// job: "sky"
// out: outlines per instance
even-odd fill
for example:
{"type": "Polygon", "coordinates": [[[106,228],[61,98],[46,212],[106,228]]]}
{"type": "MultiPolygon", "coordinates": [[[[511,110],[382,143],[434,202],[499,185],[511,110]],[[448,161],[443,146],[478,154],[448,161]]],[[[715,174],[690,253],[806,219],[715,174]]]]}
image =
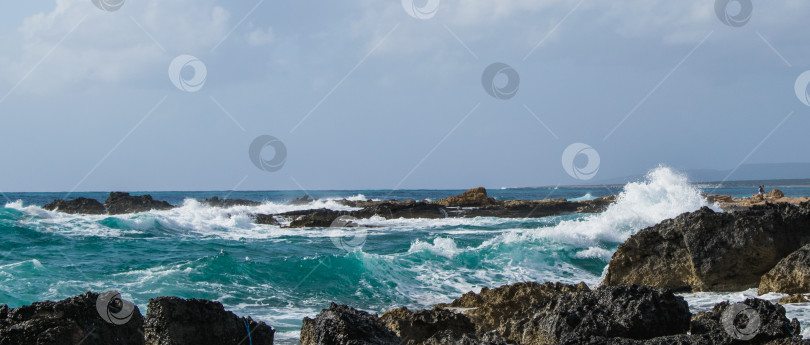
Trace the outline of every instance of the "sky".
{"type": "Polygon", "coordinates": [[[344,1],[202,0],[58,0],[0,3],[0,163],[0,191],[60,191],[408,189],[462,189],[577,184],[645,172],[662,164],[678,169],[731,169],[747,163],[810,162],[806,141],[810,120],[805,73],[810,67],[810,46],[807,39],[808,1],[718,0],[533,0],[348,0],[344,1]]]}

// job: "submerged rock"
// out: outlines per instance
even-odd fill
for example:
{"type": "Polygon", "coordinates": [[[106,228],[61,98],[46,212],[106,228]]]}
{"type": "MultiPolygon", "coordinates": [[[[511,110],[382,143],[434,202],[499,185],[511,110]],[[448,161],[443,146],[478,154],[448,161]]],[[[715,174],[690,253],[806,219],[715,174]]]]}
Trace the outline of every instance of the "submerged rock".
{"type": "Polygon", "coordinates": [[[810,298],[807,296],[803,294],[794,294],[789,296],[781,298],[777,301],[780,304],[805,303],[806,303],[810,302],[810,298]]]}
{"type": "Polygon", "coordinates": [[[240,199],[221,199],[217,196],[215,196],[210,198],[204,199],[201,203],[214,207],[228,208],[236,206],[257,206],[262,204],[256,201],[240,199]]]}
{"type": "Polygon", "coordinates": [[[758,205],[742,211],[731,213],[717,213],[706,207],[694,212],[684,214],[639,231],[618,247],[609,264],[604,285],[625,285],[636,284],[683,290],[702,291],[739,291],[759,286],[761,276],[773,268],[780,260],[796,250],[804,243],[810,243],[810,203],[805,202],[799,205],[779,204],[758,205]]]}
{"type": "Polygon", "coordinates": [[[289,227],[293,228],[308,227],[329,227],[335,219],[342,215],[346,215],[350,213],[346,211],[337,211],[323,208],[324,209],[293,211],[280,214],[277,216],[292,218],[292,220],[289,227]]]}
{"type": "Polygon", "coordinates": [[[46,301],[34,303],[30,305],[17,308],[9,308],[5,305],[0,305],[0,344],[4,345],[21,344],[43,344],[64,345],[81,344],[85,345],[130,344],[144,344],[144,339],[141,333],[144,321],[140,310],[135,306],[129,318],[120,324],[114,324],[104,320],[99,313],[97,306],[99,294],[89,292],[57,302],[46,301]]]}
{"type": "Polygon", "coordinates": [[[305,205],[310,203],[314,200],[309,200],[310,195],[304,195],[304,196],[290,200],[288,203],[290,205],[305,205]]]}
{"type": "Polygon", "coordinates": [[[102,203],[94,199],[80,197],[72,200],[67,200],[57,199],[43,206],[42,208],[47,210],[73,214],[90,214],[97,215],[106,213],[106,208],[102,203]]]}
{"type": "Polygon", "coordinates": [[[153,200],[152,196],[148,194],[139,196],[132,196],[128,193],[122,192],[111,192],[109,198],[104,202],[110,215],[144,212],[152,210],[164,210],[173,208],[172,205],[165,201],[153,200]]]}
{"type": "Polygon", "coordinates": [[[785,293],[787,294],[810,293],[810,243],[792,253],[778,262],[776,265],[761,278],[758,291],[760,295],[771,292],[785,293]]]}
{"type": "Polygon", "coordinates": [[[401,343],[397,336],[380,321],[377,316],[342,305],[332,303],[328,309],[324,309],[313,319],[304,317],[300,337],[300,345],[315,345],[319,344],[340,345],[358,345],[362,344],[385,345],[397,345],[401,343]]]}
{"type": "Polygon", "coordinates": [[[275,217],[271,215],[265,214],[255,214],[254,216],[254,220],[256,224],[273,225],[279,226],[279,223],[275,217]]]}
{"type": "Polygon", "coordinates": [[[159,297],[150,300],[146,317],[143,337],[146,345],[182,345],[189,344],[200,345],[241,344],[268,345],[273,344],[275,330],[263,322],[257,322],[248,317],[242,318],[225,309],[220,302],[197,299],[184,299],[176,297],[159,297]]]}

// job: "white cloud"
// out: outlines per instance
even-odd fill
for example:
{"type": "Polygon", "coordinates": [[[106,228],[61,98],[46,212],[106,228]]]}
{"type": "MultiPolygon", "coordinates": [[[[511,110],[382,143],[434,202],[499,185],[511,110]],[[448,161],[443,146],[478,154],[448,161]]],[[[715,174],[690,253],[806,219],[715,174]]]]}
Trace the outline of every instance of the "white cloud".
{"type": "Polygon", "coordinates": [[[275,36],[272,28],[268,27],[267,29],[258,28],[248,33],[247,37],[247,41],[250,45],[255,46],[261,46],[266,45],[271,43],[275,41],[275,36]]]}

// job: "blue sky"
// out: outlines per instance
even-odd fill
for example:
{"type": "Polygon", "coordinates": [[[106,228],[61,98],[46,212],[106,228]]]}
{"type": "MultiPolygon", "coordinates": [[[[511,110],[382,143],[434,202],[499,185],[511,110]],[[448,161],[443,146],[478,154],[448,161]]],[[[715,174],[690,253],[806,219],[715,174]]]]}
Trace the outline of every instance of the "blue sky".
{"type": "MultiPolygon", "coordinates": [[[[810,123],[810,108],[798,99],[794,86],[799,75],[810,69],[810,49],[806,35],[810,3],[804,0],[754,1],[749,20],[737,28],[722,22],[711,0],[656,1],[636,0],[393,1],[350,0],[337,2],[301,1],[126,0],[117,11],[104,11],[88,0],[55,0],[3,4],[0,16],[0,135],[3,139],[1,191],[357,189],[502,187],[571,184],[642,173],[662,163],[680,169],[731,169],[742,163],[810,162],[810,152],[803,146],[810,123]],[[484,88],[481,75],[493,62],[508,65],[519,77],[519,86],[512,98],[491,96],[484,88]],[[273,136],[287,151],[272,169],[261,169],[250,156],[250,145],[260,136],[273,136]],[[171,61],[186,54],[205,65],[205,80],[194,93],[181,88],[195,73],[189,66],[170,78],[171,61]],[[593,150],[563,157],[567,147],[582,143],[593,150]],[[598,171],[587,164],[596,151],[598,171]],[[580,173],[564,166],[566,158],[580,173]],[[405,8],[422,9],[413,16],[405,8]]],[[[278,156],[271,146],[257,152],[267,162],[278,156]]],[[[508,77],[501,73],[494,77],[495,88],[506,86],[508,77]]],[[[733,16],[741,10],[739,3],[730,0],[726,11],[733,16]]]]}

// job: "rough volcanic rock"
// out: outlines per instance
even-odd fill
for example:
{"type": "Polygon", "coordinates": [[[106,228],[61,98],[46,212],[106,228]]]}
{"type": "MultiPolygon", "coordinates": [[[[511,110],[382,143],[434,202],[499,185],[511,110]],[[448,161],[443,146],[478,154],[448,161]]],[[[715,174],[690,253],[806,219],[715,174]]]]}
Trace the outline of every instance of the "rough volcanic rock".
{"type": "Polygon", "coordinates": [[[810,202],[798,205],[778,204],[757,205],[745,210],[732,213],[717,213],[706,207],[694,212],[684,214],[640,231],[621,244],[610,261],[604,285],[626,285],[635,284],[695,291],[738,291],[759,286],[760,277],[776,265],[780,260],[810,241],[810,202]]]}
{"type": "Polygon", "coordinates": [[[459,334],[449,330],[445,330],[435,334],[428,339],[421,343],[421,345],[510,345],[515,343],[504,338],[494,331],[490,332],[477,334],[469,333],[459,334]]]}
{"type": "Polygon", "coordinates": [[[290,200],[288,203],[290,205],[305,205],[310,203],[314,200],[309,200],[310,195],[304,195],[304,196],[290,200]]]}
{"type": "Polygon", "coordinates": [[[209,206],[216,207],[227,208],[235,206],[257,206],[262,204],[256,201],[240,199],[221,199],[217,196],[205,199],[200,202],[209,206]]]}
{"type": "Polygon", "coordinates": [[[256,214],[255,213],[254,218],[256,224],[273,225],[279,225],[279,223],[275,218],[274,216],[266,214],[256,214]]]}
{"type": "Polygon", "coordinates": [[[643,286],[621,286],[617,287],[605,286],[594,290],[556,297],[540,312],[527,321],[522,336],[522,344],[551,344],[564,343],[574,339],[586,339],[594,337],[623,338],[641,340],[686,333],[689,328],[691,314],[686,303],[682,297],[676,296],[670,291],[643,286]]]}
{"type": "Polygon", "coordinates": [[[324,209],[309,210],[305,210],[288,212],[277,215],[278,216],[292,218],[289,228],[312,227],[329,227],[335,219],[342,215],[346,215],[350,213],[346,211],[338,211],[322,208],[324,209]]]}
{"type": "Polygon", "coordinates": [[[578,213],[600,213],[605,211],[609,205],[615,202],[616,196],[612,195],[610,196],[602,197],[591,200],[577,202],[585,205],[583,205],[578,207],[577,210],[578,213]]]}
{"type": "Polygon", "coordinates": [[[183,345],[190,344],[199,345],[240,344],[268,345],[273,343],[274,329],[263,322],[256,322],[249,317],[242,318],[225,309],[220,302],[197,299],[183,299],[175,297],[159,297],[150,300],[145,321],[144,335],[145,345],[183,345]]]}
{"type": "Polygon", "coordinates": [[[43,206],[42,208],[47,210],[56,211],[73,214],[105,214],[106,212],[105,206],[97,200],[83,197],[80,197],[72,200],[65,200],[57,199],[43,206]]]}
{"type": "Polygon", "coordinates": [[[711,344],[724,344],[739,343],[746,341],[756,344],[781,339],[792,338],[794,334],[801,334],[798,319],[789,320],[785,315],[785,309],[780,305],[758,299],[748,299],[743,302],[732,304],[722,302],[714,306],[713,311],[696,314],[691,320],[691,335],[701,337],[708,337],[711,344]]]}
{"type": "Polygon", "coordinates": [[[414,345],[421,344],[438,333],[443,332],[447,333],[437,337],[434,342],[446,340],[449,338],[462,338],[465,334],[474,337],[476,330],[474,325],[466,316],[449,310],[438,308],[427,310],[421,310],[413,312],[404,307],[402,307],[383,314],[380,318],[381,321],[398,335],[403,343],[407,345],[414,345]]]}
{"type": "Polygon", "coordinates": [[[468,292],[449,304],[441,304],[436,307],[449,308],[474,308],[464,312],[474,323],[479,332],[485,332],[495,330],[508,339],[519,342],[521,341],[526,325],[524,321],[533,316],[553,299],[559,296],[591,291],[584,283],[573,285],[546,282],[542,284],[534,282],[522,282],[491,289],[485,287],[478,293],[468,292]]]}
{"type": "Polygon", "coordinates": [[[776,292],[789,294],[806,293],[810,293],[810,243],[792,253],[778,262],[771,270],[761,277],[758,292],[760,295],[771,292],[776,292]]]}
{"type": "Polygon", "coordinates": [[[301,331],[300,340],[301,345],[314,345],[318,344],[339,345],[359,345],[363,344],[384,345],[402,344],[393,331],[389,329],[374,315],[345,306],[332,303],[328,309],[324,309],[314,319],[304,318],[301,331]]]}
{"type": "Polygon", "coordinates": [[[803,294],[794,294],[789,296],[781,298],[777,301],[780,304],[805,303],[806,303],[810,302],[810,298],[807,296],[803,294]]]}
{"type": "Polygon", "coordinates": [[[109,198],[104,202],[110,215],[144,212],[152,210],[164,210],[174,207],[165,201],[153,200],[152,196],[148,194],[139,196],[132,196],[128,193],[122,192],[111,192],[109,198]]]}
{"type": "Polygon", "coordinates": [[[408,218],[428,218],[430,219],[445,218],[449,215],[443,206],[435,204],[429,204],[425,202],[403,203],[390,203],[386,202],[363,208],[362,210],[351,212],[351,215],[358,218],[369,218],[375,216],[380,216],[387,219],[408,218]]]}
{"type": "Polygon", "coordinates": [[[781,190],[777,189],[772,189],[768,194],[768,198],[775,199],[777,199],[785,197],[784,193],[781,190]]]}
{"type": "Polygon", "coordinates": [[[448,207],[480,207],[500,204],[500,202],[487,196],[487,190],[483,187],[479,187],[470,189],[459,195],[438,200],[434,203],[448,207]]]}
{"type": "Polygon", "coordinates": [[[64,345],[81,344],[85,345],[130,344],[144,344],[144,339],[140,331],[143,326],[143,317],[136,305],[130,318],[125,324],[117,325],[105,321],[100,315],[96,305],[99,294],[88,292],[87,293],[57,302],[46,301],[11,309],[4,305],[0,305],[0,344],[4,345],[21,344],[43,344],[64,345]]]}

